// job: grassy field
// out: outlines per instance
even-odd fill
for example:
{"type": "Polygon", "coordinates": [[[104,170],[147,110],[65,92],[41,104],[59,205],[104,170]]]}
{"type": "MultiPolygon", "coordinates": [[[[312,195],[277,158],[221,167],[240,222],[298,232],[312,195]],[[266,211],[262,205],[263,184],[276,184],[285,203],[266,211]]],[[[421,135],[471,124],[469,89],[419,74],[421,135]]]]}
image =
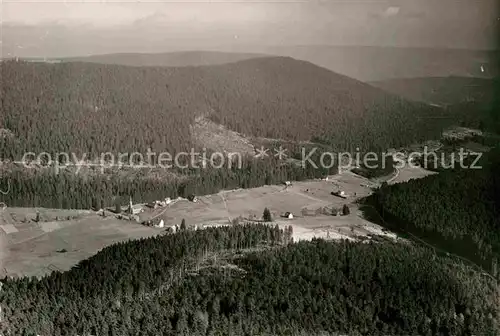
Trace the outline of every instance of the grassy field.
{"type": "MultiPolygon", "coordinates": [[[[112,216],[103,218],[93,213],[82,214],[78,211],[74,211],[79,217],[69,220],[42,222],[28,222],[24,223],[13,220],[11,214],[17,215],[21,214],[30,216],[36,213],[33,209],[17,208],[9,208],[3,211],[9,213],[3,217],[10,218],[10,225],[15,227],[18,231],[6,235],[7,248],[4,253],[2,269],[0,275],[19,276],[23,275],[38,276],[48,273],[53,270],[68,270],[79,261],[87,258],[110,244],[121,241],[155,235],[159,232],[152,228],[138,225],[128,221],[119,220],[112,216]]],[[[59,210],[50,210],[54,213],[59,210]]]]}
{"type": "MultiPolygon", "coordinates": [[[[308,240],[314,237],[329,239],[356,239],[373,235],[391,235],[379,226],[362,218],[356,200],[372,193],[369,180],[348,171],[325,180],[296,182],[289,186],[266,186],[258,188],[223,191],[216,194],[199,197],[196,203],[185,200],[179,200],[166,208],[148,209],[140,215],[141,220],[147,220],[154,217],[165,220],[165,229],[147,227],[133,221],[118,219],[110,212],[105,218],[93,211],[28,208],[6,208],[0,214],[0,256],[2,261],[0,276],[41,276],[55,270],[67,270],[83,259],[87,258],[107,246],[117,242],[163,234],[168,226],[179,225],[184,218],[187,225],[200,228],[217,225],[230,225],[234,221],[261,221],[264,208],[270,208],[275,223],[282,227],[292,225],[294,232],[294,240],[308,240]],[[351,213],[346,216],[331,216],[332,209],[341,209],[344,204],[348,204],[351,213]],[[347,200],[331,195],[332,191],[343,190],[348,196],[347,200]],[[289,219],[280,216],[286,212],[291,212],[295,218],[289,219]]],[[[427,175],[420,169],[409,168],[400,174],[402,180],[421,177],[427,175]]]]}

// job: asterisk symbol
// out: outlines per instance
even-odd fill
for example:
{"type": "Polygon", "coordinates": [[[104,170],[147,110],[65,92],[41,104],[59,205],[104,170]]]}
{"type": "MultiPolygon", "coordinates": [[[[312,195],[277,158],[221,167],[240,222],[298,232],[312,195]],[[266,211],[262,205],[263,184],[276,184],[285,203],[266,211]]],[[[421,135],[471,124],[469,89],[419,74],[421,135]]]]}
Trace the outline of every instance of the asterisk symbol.
{"type": "Polygon", "coordinates": [[[10,180],[8,180],[7,183],[7,189],[6,191],[0,190],[0,193],[4,195],[5,195],[9,194],[10,190],[10,180]]]}
{"type": "Polygon", "coordinates": [[[282,146],[281,145],[278,149],[274,148],[274,151],[277,153],[273,156],[278,157],[279,160],[285,159],[288,156],[284,153],[288,150],[286,148],[282,148],[282,146]]]}
{"type": "Polygon", "coordinates": [[[265,149],[262,145],[260,149],[256,149],[257,153],[255,156],[255,158],[262,158],[262,159],[268,156],[268,149],[265,149]]]}

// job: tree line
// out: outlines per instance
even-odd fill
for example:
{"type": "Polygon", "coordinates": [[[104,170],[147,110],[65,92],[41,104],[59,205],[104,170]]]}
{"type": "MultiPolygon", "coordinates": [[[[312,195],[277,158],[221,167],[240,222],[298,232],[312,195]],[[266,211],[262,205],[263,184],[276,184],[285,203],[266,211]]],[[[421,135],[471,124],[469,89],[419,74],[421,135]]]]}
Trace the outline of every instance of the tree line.
{"type": "MultiPolygon", "coordinates": [[[[210,167],[197,169],[196,168],[167,170],[160,169],[156,171],[132,169],[125,171],[111,171],[104,174],[87,170],[76,173],[70,169],[61,171],[57,174],[50,168],[26,169],[22,167],[6,169],[0,178],[0,191],[9,189],[9,193],[0,195],[0,200],[10,206],[60,208],[69,209],[100,209],[104,207],[114,207],[117,203],[127,204],[130,197],[141,202],[150,202],[168,197],[172,198],[211,194],[224,190],[282,184],[286,181],[320,178],[337,173],[337,166],[328,169],[307,164],[303,166],[295,163],[286,163],[272,157],[265,159],[248,158],[242,161],[242,167],[235,166],[230,169],[219,169],[210,167]]],[[[318,160],[320,152],[311,159],[318,160]]]]}
{"type": "MultiPolygon", "coordinates": [[[[480,163],[481,169],[465,169],[457,166],[453,169],[439,169],[440,173],[424,178],[390,186],[385,184],[373,195],[366,200],[375,205],[384,218],[395,226],[410,230],[425,238],[436,242],[457,254],[470,258],[481,265],[487,270],[498,274],[498,262],[500,258],[500,177],[500,149],[497,147],[483,156],[480,163]]],[[[463,165],[468,166],[467,162],[463,165]]]]}

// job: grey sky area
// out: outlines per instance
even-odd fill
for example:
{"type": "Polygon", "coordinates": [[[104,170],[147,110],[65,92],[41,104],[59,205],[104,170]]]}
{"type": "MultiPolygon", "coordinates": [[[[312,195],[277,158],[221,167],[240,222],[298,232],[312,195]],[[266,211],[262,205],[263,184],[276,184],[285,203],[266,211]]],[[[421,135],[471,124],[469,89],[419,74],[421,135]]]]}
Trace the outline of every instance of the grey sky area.
{"type": "Polygon", "coordinates": [[[190,49],[231,50],[248,50],[260,46],[327,45],[353,45],[492,49],[496,47],[496,35],[500,22],[500,14],[494,0],[469,0],[461,1],[439,0],[361,1],[329,1],[323,0],[298,2],[288,1],[241,1],[153,2],[99,1],[89,2],[68,0],[64,1],[41,2],[4,1],[2,5],[2,46],[3,56],[32,56],[45,57],[84,55],[117,52],[161,52],[190,49]]]}

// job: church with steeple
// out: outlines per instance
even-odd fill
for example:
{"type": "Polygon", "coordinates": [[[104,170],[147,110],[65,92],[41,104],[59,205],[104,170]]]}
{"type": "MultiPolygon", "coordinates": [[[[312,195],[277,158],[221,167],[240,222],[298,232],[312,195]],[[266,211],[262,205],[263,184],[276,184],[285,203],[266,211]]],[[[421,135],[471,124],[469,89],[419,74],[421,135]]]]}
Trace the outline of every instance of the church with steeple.
{"type": "Polygon", "coordinates": [[[143,212],[143,207],[140,205],[134,205],[132,201],[132,197],[130,195],[129,201],[128,214],[133,215],[139,214],[139,213],[143,212]]]}

